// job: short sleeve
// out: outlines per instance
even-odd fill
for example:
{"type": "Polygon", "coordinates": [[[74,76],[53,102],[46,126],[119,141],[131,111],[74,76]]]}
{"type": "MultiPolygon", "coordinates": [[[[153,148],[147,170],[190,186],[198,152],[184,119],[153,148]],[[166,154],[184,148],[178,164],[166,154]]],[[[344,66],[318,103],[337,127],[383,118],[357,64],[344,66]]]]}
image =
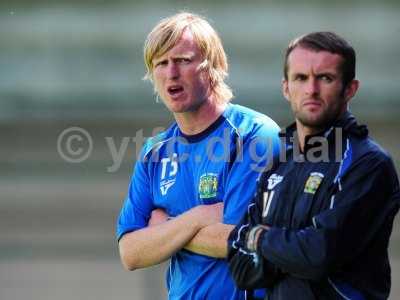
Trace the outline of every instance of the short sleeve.
{"type": "Polygon", "coordinates": [[[132,178],[129,187],[128,192],[119,215],[117,223],[116,236],[118,241],[125,233],[146,227],[152,210],[154,209],[151,193],[151,184],[148,173],[149,162],[146,162],[142,159],[136,162],[132,178]]]}

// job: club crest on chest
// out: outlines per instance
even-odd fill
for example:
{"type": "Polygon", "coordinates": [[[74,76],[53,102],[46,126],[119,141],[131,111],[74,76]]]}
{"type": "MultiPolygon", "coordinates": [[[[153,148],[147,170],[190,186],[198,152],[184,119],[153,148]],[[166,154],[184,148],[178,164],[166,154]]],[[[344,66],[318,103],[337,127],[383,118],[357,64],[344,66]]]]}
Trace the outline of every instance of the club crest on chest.
{"type": "Polygon", "coordinates": [[[217,174],[211,173],[206,173],[202,175],[201,175],[198,188],[199,194],[200,199],[204,199],[216,197],[217,195],[218,185],[218,181],[217,174]]]}
{"type": "Polygon", "coordinates": [[[312,172],[314,173],[311,173],[306,182],[304,190],[304,193],[315,194],[321,183],[324,177],[325,176],[321,173],[317,172],[312,172]]]}

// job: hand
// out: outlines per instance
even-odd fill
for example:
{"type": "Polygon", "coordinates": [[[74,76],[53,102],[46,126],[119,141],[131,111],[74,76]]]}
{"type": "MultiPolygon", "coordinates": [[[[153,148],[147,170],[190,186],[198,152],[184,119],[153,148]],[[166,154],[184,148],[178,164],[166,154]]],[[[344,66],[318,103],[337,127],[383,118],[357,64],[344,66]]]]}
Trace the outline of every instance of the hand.
{"type": "Polygon", "coordinates": [[[161,224],[167,221],[169,216],[163,209],[158,208],[154,210],[153,210],[151,214],[151,216],[148,223],[148,226],[153,226],[161,224]]]}
{"type": "Polygon", "coordinates": [[[267,231],[270,227],[266,225],[258,225],[254,227],[250,229],[251,230],[247,232],[246,237],[246,248],[251,251],[254,252],[256,252],[259,238],[262,232],[267,231]]]}

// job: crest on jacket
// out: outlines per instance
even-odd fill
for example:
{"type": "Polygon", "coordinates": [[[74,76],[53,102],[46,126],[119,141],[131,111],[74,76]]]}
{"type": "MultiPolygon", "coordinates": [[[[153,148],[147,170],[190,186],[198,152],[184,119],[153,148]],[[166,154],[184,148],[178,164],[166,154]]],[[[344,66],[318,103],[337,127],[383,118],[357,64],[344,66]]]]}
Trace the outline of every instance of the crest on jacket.
{"type": "Polygon", "coordinates": [[[321,173],[317,172],[312,172],[306,182],[304,190],[305,193],[315,194],[315,193],[320,185],[324,177],[325,176],[321,173]]]}

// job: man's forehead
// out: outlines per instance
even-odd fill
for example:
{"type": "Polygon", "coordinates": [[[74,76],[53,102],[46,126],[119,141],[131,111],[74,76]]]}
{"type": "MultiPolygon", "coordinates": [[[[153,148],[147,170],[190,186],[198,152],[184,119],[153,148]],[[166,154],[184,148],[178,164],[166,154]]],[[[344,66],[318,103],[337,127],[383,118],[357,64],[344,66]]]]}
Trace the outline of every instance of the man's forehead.
{"type": "Polygon", "coordinates": [[[183,50],[185,51],[170,51],[171,49],[167,51],[164,54],[156,56],[153,59],[153,61],[157,61],[165,59],[169,57],[176,58],[183,57],[187,57],[189,58],[195,56],[196,53],[193,51],[183,50]]]}
{"type": "Polygon", "coordinates": [[[341,55],[322,50],[323,51],[319,51],[312,49],[308,49],[300,47],[296,47],[290,54],[288,58],[288,62],[289,70],[293,72],[310,69],[322,71],[326,70],[335,71],[339,70],[343,62],[343,58],[341,55]]]}
{"type": "Polygon", "coordinates": [[[181,36],[176,42],[175,44],[171,46],[168,50],[161,54],[157,55],[152,59],[155,60],[159,60],[165,57],[170,56],[192,56],[196,54],[200,51],[200,50],[195,40],[193,35],[189,30],[185,30],[181,36]]]}

